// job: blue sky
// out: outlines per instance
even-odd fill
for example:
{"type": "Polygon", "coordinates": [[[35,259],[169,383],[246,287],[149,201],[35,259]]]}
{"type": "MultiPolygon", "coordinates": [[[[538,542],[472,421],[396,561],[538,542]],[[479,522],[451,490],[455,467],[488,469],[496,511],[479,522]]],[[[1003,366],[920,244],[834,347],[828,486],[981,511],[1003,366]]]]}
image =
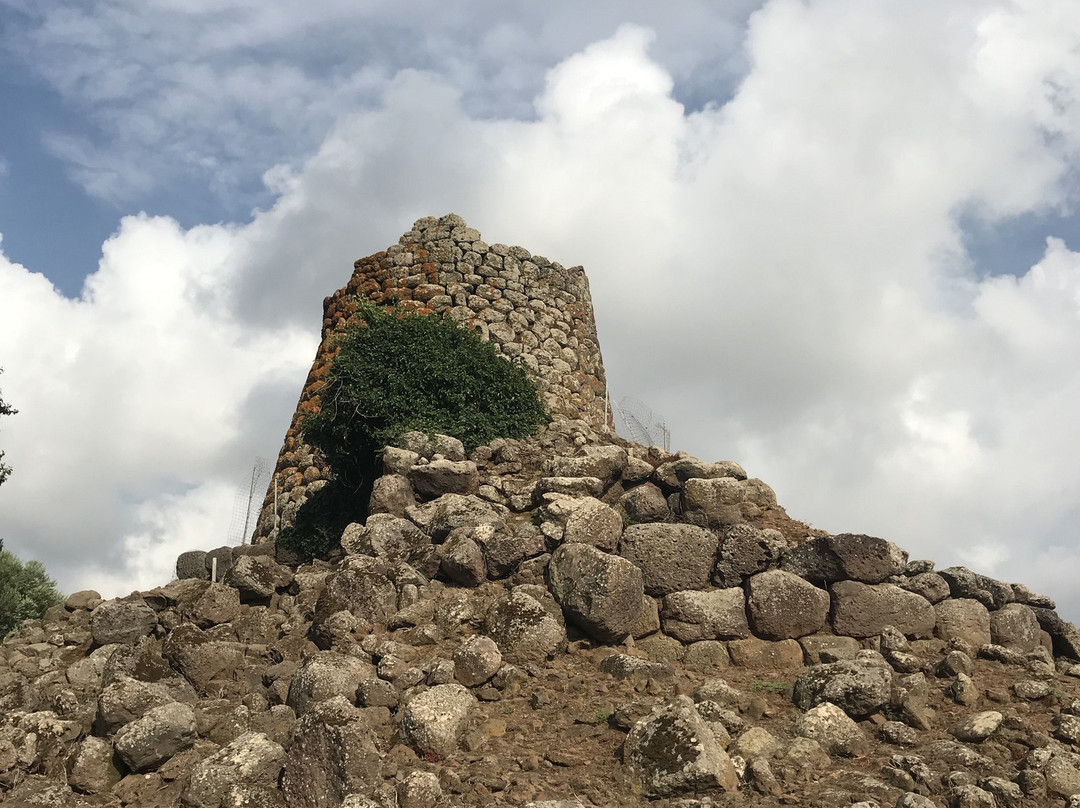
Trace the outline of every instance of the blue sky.
{"type": "Polygon", "coordinates": [[[1079,615],[1077,536],[1080,379],[1080,226],[1076,208],[1080,159],[1080,22],[1066,2],[791,0],[736,3],[558,2],[532,7],[493,2],[368,4],[349,2],[98,2],[0,0],[0,389],[21,413],[0,423],[0,442],[16,472],[0,492],[0,534],[15,553],[44,560],[66,590],[89,586],[110,594],[162,583],[177,551],[223,542],[235,493],[256,455],[274,456],[315,348],[322,298],[346,282],[353,260],[389,245],[419,217],[457,211],[490,240],[514,243],[589,271],[612,392],[640,398],[666,417],[674,446],[708,459],[735,459],[772,485],[791,514],[829,530],[875,532],[941,564],[960,563],[1043,589],[1079,615]]]}

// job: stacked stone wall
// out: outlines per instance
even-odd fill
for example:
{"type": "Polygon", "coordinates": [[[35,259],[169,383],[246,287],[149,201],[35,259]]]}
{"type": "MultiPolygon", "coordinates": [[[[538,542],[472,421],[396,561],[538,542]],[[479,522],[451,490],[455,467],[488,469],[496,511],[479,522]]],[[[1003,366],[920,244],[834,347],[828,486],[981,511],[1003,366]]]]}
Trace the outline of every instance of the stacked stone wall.
{"type": "MultiPolygon", "coordinates": [[[[464,326],[477,330],[505,357],[522,361],[538,382],[544,402],[556,420],[580,420],[600,431],[610,426],[606,395],[606,382],[588,282],[582,266],[567,268],[518,246],[484,242],[479,231],[468,226],[460,216],[451,215],[422,218],[389,249],[356,261],[349,283],[324,300],[322,339],[276,464],[277,507],[280,528],[291,523],[306,498],[325,483],[329,471],[316,452],[302,440],[299,425],[304,415],[320,408],[320,391],[332,364],[336,339],[356,322],[356,313],[363,302],[450,318],[464,326]]],[[[272,535],[275,524],[275,484],[270,483],[253,541],[263,541],[272,535]]]]}

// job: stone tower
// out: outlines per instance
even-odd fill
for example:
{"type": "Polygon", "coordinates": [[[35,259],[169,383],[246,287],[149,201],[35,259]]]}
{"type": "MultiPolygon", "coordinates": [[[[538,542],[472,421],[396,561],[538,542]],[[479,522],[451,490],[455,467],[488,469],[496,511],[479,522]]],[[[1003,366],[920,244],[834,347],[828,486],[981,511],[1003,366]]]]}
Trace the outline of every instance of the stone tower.
{"type": "Polygon", "coordinates": [[[325,484],[329,471],[314,450],[303,442],[298,426],[302,417],[320,407],[320,389],[332,363],[335,339],[349,327],[361,302],[406,309],[417,313],[446,316],[469,328],[479,330],[506,358],[520,358],[538,380],[543,400],[556,420],[582,419],[596,430],[609,426],[605,377],[587,278],[581,266],[566,268],[521,247],[487,243],[456,214],[419,219],[396,245],[355,262],[351,280],[325,300],[321,341],[277,461],[275,477],[266,496],[253,541],[266,541],[273,533],[275,521],[275,484],[279,528],[290,524],[307,496],[325,484]]]}

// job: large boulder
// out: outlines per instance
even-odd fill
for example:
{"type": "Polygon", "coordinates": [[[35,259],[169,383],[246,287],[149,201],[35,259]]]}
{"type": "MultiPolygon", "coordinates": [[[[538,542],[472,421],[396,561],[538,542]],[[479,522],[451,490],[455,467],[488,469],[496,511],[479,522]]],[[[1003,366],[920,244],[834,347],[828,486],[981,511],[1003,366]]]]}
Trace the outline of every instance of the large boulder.
{"type": "Polygon", "coordinates": [[[644,593],[644,581],[641,569],[626,559],[606,553],[586,544],[573,543],[560,546],[552,556],[548,569],[550,590],[568,618],[589,634],[602,642],[618,642],[629,634],[641,612],[644,593]]]}
{"type": "Polygon", "coordinates": [[[477,705],[477,700],[467,688],[458,683],[449,683],[435,686],[413,697],[403,708],[401,716],[401,729],[405,740],[420,753],[433,753],[440,756],[449,755],[457,749],[477,705]]]}
{"type": "Polygon", "coordinates": [[[880,635],[886,626],[893,626],[908,637],[925,638],[933,635],[936,618],[933,606],[921,596],[892,584],[869,585],[855,581],[841,581],[832,585],[832,608],[831,621],[835,633],[842,636],[867,637],[880,635]]]}
{"type": "Polygon", "coordinates": [[[392,582],[383,574],[373,569],[345,567],[327,576],[324,588],[316,603],[314,621],[317,626],[330,616],[341,611],[349,611],[361,622],[373,624],[385,624],[396,611],[397,603],[397,592],[392,582]]]}
{"type": "Polygon", "coordinates": [[[731,477],[719,477],[711,479],[693,478],[686,481],[683,487],[682,500],[682,509],[688,520],[711,527],[719,527],[736,524],[744,521],[742,504],[746,497],[746,483],[731,477]]]}
{"type": "Polygon", "coordinates": [[[586,497],[573,500],[575,505],[566,519],[562,541],[588,544],[605,551],[613,551],[618,544],[623,527],[622,517],[614,508],[594,498],[586,497]]]}
{"type": "Polygon", "coordinates": [[[150,709],[142,717],[127,724],[118,731],[114,739],[114,745],[117,753],[132,772],[140,772],[153,769],[179,752],[191,746],[196,738],[196,714],[190,705],[175,702],[150,709]]]}
{"type": "Polygon", "coordinates": [[[937,634],[942,640],[962,639],[976,648],[992,642],[990,615],[985,606],[977,600],[969,598],[952,598],[940,602],[933,607],[936,613],[937,634]]]}
{"type": "Polygon", "coordinates": [[[195,764],[187,783],[181,795],[181,805],[185,808],[218,808],[227,792],[235,785],[276,785],[284,763],[285,751],[281,745],[271,740],[265,733],[247,731],[214,753],[195,764]]]}
{"type": "Polygon", "coordinates": [[[538,601],[525,592],[516,591],[495,601],[487,611],[484,623],[484,632],[493,639],[504,656],[512,662],[535,662],[545,660],[566,645],[566,631],[561,621],[554,616],[538,601]]]}
{"type": "Polygon", "coordinates": [[[101,646],[114,643],[133,643],[151,633],[158,623],[157,614],[140,598],[105,601],[95,608],[91,614],[90,626],[95,644],[101,646]]]}
{"type": "Polygon", "coordinates": [[[573,457],[555,457],[552,461],[552,476],[561,477],[595,477],[609,484],[620,477],[628,462],[627,451],[621,447],[611,445],[585,446],[581,454],[573,457]]]}
{"type": "Polygon", "coordinates": [[[708,724],[697,711],[691,698],[679,695],[673,702],[654,711],[633,726],[624,742],[624,761],[632,777],[639,782],[645,795],[651,797],[662,797],[681,793],[720,788],[726,791],[734,791],[738,786],[738,776],[730,759],[715,738],[708,724]]]}
{"type": "Polygon", "coordinates": [[[382,759],[376,744],[376,737],[364,712],[342,696],[317,704],[308,713],[301,717],[292,734],[292,742],[285,757],[281,788],[289,808],[337,808],[348,795],[371,796],[382,781],[382,759]]]}
{"type": "Polygon", "coordinates": [[[107,731],[120,727],[143,716],[151,709],[178,701],[173,691],[160,682],[144,682],[125,676],[105,687],[99,696],[97,718],[100,728],[107,731]]]}
{"type": "Polygon", "coordinates": [[[828,754],[849,757],[853,757],[864,753],[867,747],[867,739],[861,727],[842,709],[831,702],[825,701],[811,708],[797,719],[794,729],[794,735],[812,739],[818,742],[828,754]]]}
{"type": "Polygon", "coordinates": [[[476,494],[479,486],[479,474],[475,463],[471,461],[434,460],[426,464],[412,467],[409,472],[408,478],[417,496],[424,500],[433,500],[445,494],[471,495],[476,494]]]}
{"type": "Polygon", "coordinates": [[[374,676],[375,670],[372,665],[358,658],[331,651],[321,651],[306,659],[291,680],[286,703],[299,715],[306,714],[315,704],[341,696],[355,701],[358,686],[362,678],[374,676]]]}
{"type": "Polygon", "coordinates": [[[742,586],[748,576],[776,567],[787,544],[782,534],[775,530],[760,530],[747,522],[726,527],[721,534],[717,563],[712,580],[715,585],[722,588],[742,586]]]}
{"type": "Polygon", "coordinates": [[[165,641],[162,651],[163,658],[198,691],[206,692],[214,680],[229,681],[244,661],[243,653],[232,643],[214,640],[211,635],[190,624],[182,624],[173,630],[165,641]]]}
{"type": "Polygon", "coordinates": [[[428,577],[432,577],[437,566],[437,557],[431,541],[418,527],[408,520],[388,513],[372,513],[363,525],[356,523],[348,525],[342,535],[341,546],[346,553],[374,556],[389,563],[405,562],[417,568],[428,577]]]}
{"type": "Polygon", "coordinates": [[[233,566],[223,578],[223,583],[239,591],[240,598],[246,602],[257,601],[267,601],[281,588],[288,586],[291,582],[293,577],[289,568],[278,564],[274,558],[268,555],[242,555],[236,559],[233,566]]]}
{"type": "Polygon", "coordinates": [[[406,509],[406,517],[436,542],[443,542],[453,529],[463,527],[473,527],[488,524],[500,529],[505,526],[509,511],[505,506],[487,502],[476,497],[457,494],[446,494],[429,502],[406,509]]]}
{"type": "Polygon", "coordinates": [[[626,525],[631,525],[652,522],[664,522],[670,515],[670,510],[666,498],[661,490],[655,485],[651,483],[645,483],[631,489],[622,495],[618,501],[617,507],[626,525]]]}
{"type": "Polygon", "coordinates": [[[750,635],[745,606],[745,596],[741,587],[707,591],[686,591],[671,593],[664,598],[661,613],[662,626],[665,633],[687,644],[703,640],[717,640],[746,638],[750,635]]]}
{"type": "Polygon", "coordinates": [[[892,670],[884,660],[877,665],[859,659],[812,666],[796,680],[793,695],[795,705],[805,711],[825,702],[830,702],[841,708],[852,718],[861,719],[877,711],[890,700],[892,686],[892,670]]]}
{"type": "Polygon", "coordinates": [[[1034,612],[1030,607],[1017,603],[1011,603],[996,611],[989,613],[992,642],[998,645],[1015,648],[1025,652],[1035,650],[1040,644],[1040,636],[1041,628],[1034,612]]]}
{"type": "Polygon", "coordinates": [[[785,551],[780,562],[781,568],[821,585],[848,580],[869,584],[880,583],[891,577],[903,573],[907,564],[908,554],[894,543],[878,538],[860,534],[840,534],[832,536],[815,538],[798,544],[785,551]]]}
{"type": "Polygon", "coordinates": [[[797,575],[777,569],[759,573],[750,577],[747,583],[747,608],[751,629],[757,637],[770,640],[779,640],[797,638],[817,632],[824,626],[828,616],[830,605],[830,594],[797,575]]]}
{"type": "Polygon", "coordinates": [[[708,588],[717,552],[718,539],[716,534],[695,525],[664,523],[630,525],[624,531],[619,546],[619,554],[632,562],[643,571],[645,593],[655,597],[678,591],[708,588]]]}
{"type": "Polygon", "coordinates": [[[1074,660],[1080,660],[1080,632],[1073,623],[1063,620],[1053,608],[1033,608],[1042,629],[1048,633],[1052,639],[1054,653],[1068,657],[1074,660]]]}

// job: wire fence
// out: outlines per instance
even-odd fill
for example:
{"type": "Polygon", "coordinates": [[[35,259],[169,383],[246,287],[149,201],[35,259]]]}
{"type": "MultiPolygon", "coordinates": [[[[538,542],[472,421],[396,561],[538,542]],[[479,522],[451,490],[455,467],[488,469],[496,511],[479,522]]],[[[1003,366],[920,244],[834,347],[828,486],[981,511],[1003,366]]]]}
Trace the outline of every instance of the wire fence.
{"type": "Polygon", "coordinates": [[[227,539],[228,545],[248,544],[255,529],[265,494],[268,488],[274,467],[263,457],[256,457],[250,473],[238,487],[235,497],[227,539]]]}

